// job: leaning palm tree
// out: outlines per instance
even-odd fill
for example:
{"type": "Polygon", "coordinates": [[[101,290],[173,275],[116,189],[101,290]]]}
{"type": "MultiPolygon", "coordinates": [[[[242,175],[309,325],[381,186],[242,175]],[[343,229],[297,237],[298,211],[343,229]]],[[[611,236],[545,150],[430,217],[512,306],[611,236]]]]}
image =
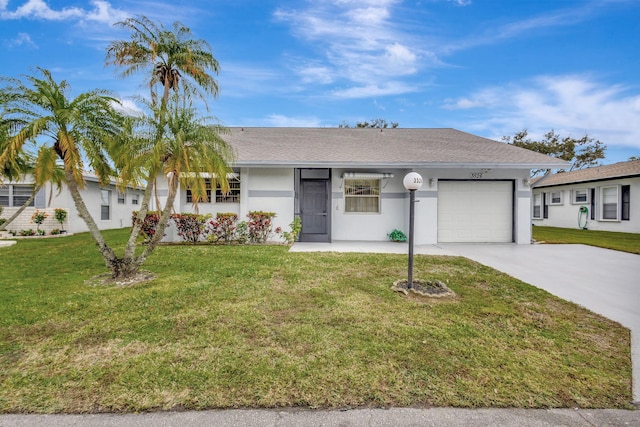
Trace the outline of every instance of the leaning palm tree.
{"type": "Polygon", "coordinates": [[[58,159],[62,161],[65,181],[80,217],[84,220],[108,267],[118,263],[118,258],[113,250],[106,243],[82,198],[80,190],[85,187],[84,175],[86,158],[102,186],[106,185],[115,174],[110,160],[105,141],[109,141],[119,132],[121,117],[112,107],[116,100],[103,90],[96,90],[83,93],[72,99],[68,98],[67,93],[70,87],[68,81],[55,82],[49,70],[37,68],[39,76],[25,76],[26,83],[16,78],[2,78],[4,92],[9,95],[3,101],[4,118],[13,123],[0,153],[0,169],[14,167],[23,155],[26,142],[33,141],[40,146],[35,166],[36,186],[52,176],[58,159]]]}
{"type": "Polygon", "coordinates": [[[133,138],[129,138],[127,144],[116,143],[114,149],[114,162],[120,171],[120,184],[142,180],[150,181],[159,174],[166,176],[168,181],[168,192],[167,199],[154,235],[140,255],[135,256],[135,241],[147,212],[151,195],[151,187],[147,185],[123,258],[129,262],[120,266],[123,276],[135,274],[140,267],[162,239],[180,184],[193,189],[194,194],[205,194],[205,177],[215,176],[224,192],[228,190],[227,173],[231,172],[230,165],[233,158],[232,148],[221,137],[227,130],[223,127],[212,123],[212,118],[200,117],[189,101],[176,94],[170,100],[163,108],[146,101],[147,108],[152,109],[151,113],[130,122],[133,138]],[[158,120],[160,107],[165,110],[164,120],[158,120]]]}

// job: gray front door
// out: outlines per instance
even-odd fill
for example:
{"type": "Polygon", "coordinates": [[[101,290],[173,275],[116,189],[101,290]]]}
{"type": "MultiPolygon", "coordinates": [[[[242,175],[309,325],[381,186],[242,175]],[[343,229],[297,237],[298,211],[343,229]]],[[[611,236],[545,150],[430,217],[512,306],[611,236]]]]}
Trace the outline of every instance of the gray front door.
{"type": "Polygon", "coordinates": [[[300,183],[300,191],[301,195],[300,206],[300,211],[302,223],[302,229],[300,237],[300,241],[326,242],[330,242],[329,228],[330,221],[329,214],[329,180],[323,179],[315,180],[303,179],[300,183]]]}

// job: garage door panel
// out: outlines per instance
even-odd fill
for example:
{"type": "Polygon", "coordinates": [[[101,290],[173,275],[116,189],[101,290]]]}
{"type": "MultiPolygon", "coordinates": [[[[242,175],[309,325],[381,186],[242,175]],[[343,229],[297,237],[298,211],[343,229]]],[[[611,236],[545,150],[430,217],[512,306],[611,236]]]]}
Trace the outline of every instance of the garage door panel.
{"type": "Polygon", "coordinates": [[[438,192],[438,241],[443,242],[512,242],[513,200],[512,182],[508,181],[440,181],[438,192]]]}

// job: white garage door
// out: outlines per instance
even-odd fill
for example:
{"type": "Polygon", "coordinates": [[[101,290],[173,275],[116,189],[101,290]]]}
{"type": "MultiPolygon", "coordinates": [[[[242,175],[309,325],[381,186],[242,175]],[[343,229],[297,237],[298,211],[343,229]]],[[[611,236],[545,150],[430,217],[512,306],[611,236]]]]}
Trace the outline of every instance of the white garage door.
{"type": "Polygon", "coordinates": [[[511,181],[439,181],[438,186],[438,242],[512,242],[513,202],[513,185],[511,181]]]}

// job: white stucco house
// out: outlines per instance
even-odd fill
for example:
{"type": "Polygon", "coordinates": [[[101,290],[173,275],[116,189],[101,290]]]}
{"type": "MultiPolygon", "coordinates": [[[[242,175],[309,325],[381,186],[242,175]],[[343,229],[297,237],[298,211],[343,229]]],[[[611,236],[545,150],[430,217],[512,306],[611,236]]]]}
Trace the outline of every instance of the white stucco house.
{"type": "Polygon", "coordinates": [[[640,233],[640,160],[634,160],[545,176],[533,183],[532,223],[537,226],[550,226],[568,228],[583,228],[596,230],[640,233]]]}
{"type": "MultiPolygon", "coordinates": [[[[409,194],[402,186],[403,177],[413,170],[422,175],[425,185],[417,192],[415,244],[434,244],[440,242],[512,242],[529,245],[531,238],[531,192],[529,181],[530,169],[566,167],[566,163],[541,154],[452,129],[368,129],[346,128],[232,128],[224,138],[235,148],[236,156],[230,194],[222,194],[213,181],[208,202],[198,204],[199,213],[235,212],[243,219],[249,211],[259,210],[276,212],[275,225],[287,230],[295,215],[302,218],[301,241],[385,241],[392,230],[408,231],[409,194]]],[[[189,189],[181,188],[173,208],[177,212],[194,212],[189,189]]],[[[167,193],[166,182],[159,190],[161,201],[167,193]]]]}
{"type": "MultiPolygon", "coordinates": [[[[138,210],[144,193],[143,189],[130,187],[123,193],[117,190],[114,182],[104,187],[100,186],[96,177],[89,174],[84,174],[86,186],[81,192],[84,201],[89,211],[100,229],[110,229],[126,227],[130,227],[132,211],[138,210]]],[[[48,234],[54,229],[60,229],[61,225],[56,220],[54,214],[56,208],[61,208],[67,210],[67,217],[64,223],[64,229],[71,233],[88,231],[86,224],[78,215],[70,193],[64,183],[59,194],[57,188],[48,182],[37,194],[30,206],[26,208],[18,218],[8,225],[7,230],[19,231],[26,229],[36,229],[36,224],[32,223],[31,219],[35,210],[44,211],[49,215],[40,227],[48,234]]],[[[28,176],[23,180],[15,182],[7,181],[0,184],[0,204],[3,208],[1,218],[9,218],[28,200],[34,189],[34,179],[28,176]]]]}

